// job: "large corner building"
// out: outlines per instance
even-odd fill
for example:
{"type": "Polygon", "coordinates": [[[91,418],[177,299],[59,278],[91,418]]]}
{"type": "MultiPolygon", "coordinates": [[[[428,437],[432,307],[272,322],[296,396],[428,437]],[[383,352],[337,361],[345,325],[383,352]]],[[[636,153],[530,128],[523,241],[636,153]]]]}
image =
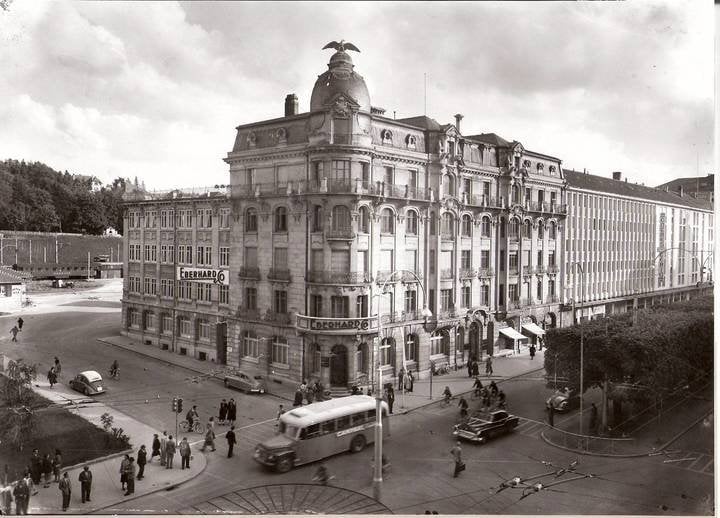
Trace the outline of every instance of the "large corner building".
{"type": "MultiPolygon", "coordinates": [[[[319,379],[331,387],[365,386],[379,375],[390,381],[404,365],[425,378],[434,365],[463,366],[469,359],[508,352],[541,339],[546,328],[561,325],[569,296],[564,280],[573,259],[564,248],[569,203],[568,182],[559,159],[489,133],[464,135],[459,113],[452,124],[441,124],[426,116],[397,119],[385,117],[383,109],[371,105],[370,94],[342,42],[312,89],[309,112],[299,113],[296,95],[285,97],[284,117],[238,126],[234,146],[225,159],[230,171],[229,185],[201,191],[135,192],[127,197],[125,290],[123,297],[123,330],[145,343],[212,362],[251,369],[281,380],[319,379]]],[[[654,225],[657,211],[648,209],[647,225],[654,225]]],[[[577,193],[590,192],[578,184],[577,193]]]]}

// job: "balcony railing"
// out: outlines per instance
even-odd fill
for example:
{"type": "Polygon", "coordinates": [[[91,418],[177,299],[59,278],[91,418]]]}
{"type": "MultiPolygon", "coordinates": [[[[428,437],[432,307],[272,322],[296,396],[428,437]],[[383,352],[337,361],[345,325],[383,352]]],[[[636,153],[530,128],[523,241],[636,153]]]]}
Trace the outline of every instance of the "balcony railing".
{"type": "Polygon", "coordinates": [[[453,279],[453,270],[451,269],[442,269],[440,273],[440,278],[445,280],[449,279],[453,279]]]}
{"type": "Polygon", "coordinates": [[[483,195],[471,195],[467,197],[469,205],[488,207],[494,207],[498,208],[502,206],[498,199],[483,195]]]}
{"type": "Polygon", "coordinates": [[[292,181],[281,184],[271,183],[261,183],[234,185],[231,190],[232,197],[247,197],[298,194],[334,193],[341,194],[360,194],[424,200],[430,200],[432,196],[432,190],[427,188],[416,188],[406,185],[390,184],[380,181],[372,182],[357,179],[337,179],[307,180],[292,181]]]}
{"type": "Polygon", "coordinates": [[[447,319],[455,318],[459,316],[456,309],[452,308],[444,310],[440,310],[438,314],[438,319],[442,320],[447,319]]]}
{"type": "Polygon", "coordinates": [[[377,271],[376,275],[376,279],[375,279],[377,283],[381,283],[390,281],[391,282],[397,282],[400,280],[400,276],[394,276],[391,278],[393,271],[377,271]]]}
{"type": "Polygon", "coordinates": [[[380,314],[380,320],[382,324],[388,324],[402,321],[404,320],[400,319],[398,313],[393,312],[391,313],[380,314]]]}
{"type": "Polygon", "coordinates": [[[268,279],[270,280],[291,281],[291,276],[289,269],[283,269],[271,268],[268,273],[268,279]]]}
{"type": "Polygon", "coordinates": [[[326,230],[325,235],[326,239],[331,240],[352,240],[357,236],[351,227],[345,227],[347,228],[334,229],[326,230]]]}
{"type": "Polygon", "coordinates": [[[533,270],[532,266],[531,266],[526,265],[522,266],[522,271],[524,276],[530,276],[533,274],[533,270]]]}
{"type": "Polygon", "coordinates": [[[455,239],[455,234],[450,232],[441,232],[441,239],[447,241],[454,241],[455,239]]]}
{"type": "Polygon", "coordinates": [[[306,281],[308,282],[324,284],[357,284],[370,283],[372,280],[369,272],[346,272],[324,271],[308,271],[306,275],[306,281]]]}
{"type": "Polygon", "coordinates": [[[554,295],[550,295],[546,297],[546,302],[549,303],[558,303],[560,302],[559,297],[560,296],[554,295]]]}
{"type": "Polygon", "coordinates": [[[255,279],[260,280],[260,271],[258,267],[241,267],[238,276],[241,278],[255,279]]]}
{"type": "Polygon", "coordinates": [[[548,265],[546,270],[548,274],[557,274],[559,271],[559,269],[558,265],[548,265]]]}
{"type": "Polygon", "coordinates": [[[494,276],[494,272],[493,268],[480,268],[478,271],[478,277],[482,278],[486,278],[494,276]]]}
{"type": "Polygon", "coordinates": [[[460,278],[462,279],[466,279],[475,277],[476,273],[475,274],[475,269],[471,268],[461,268],[460,271],[460,278]]]}
{"type": "Polygon", "coordinates": [[[521,304],[519,300],[508,300],[506,304],[506,308],[509,310],[519,309],[521,306],[521,304]]]}
{"type": "Polygon", "coordinates": [[[422,272],[415,270],[411,270],[405,269],[407,270],[402,272],[401,277],[402,282],[417,282],[416,275],[418,279],[419,278],[422,279],[422,272]],[[415,275],[411,273],[409,272],[413,272],[415,275]]]}
{"type": "Polygon", "coordinates": [[[237,316],[244,319],[249,320],[260,320],[260,311],[255,308],[249,308],[239,307],[237,310],[237,316]]]}
{"type": "Polygon", "coordinates": [[[527,306],[532,306],[535,302],[533,298],[524,298],[520,299],[520,305],[524,307],[527,306]]]}
{"type": "Polygon", "coordinates": [[[510,266],[508,271],[509,275],[518,275],[519,271],[517,266],[513,267],[514,266],[510,266]]]}
{"type": "Polygon", "coordinates": [[[535,271],[534,269],[536,275],[542,275],[546,272],[546,268],[543,265],[539,265],[535,267],[535,271]]]}
{"type": "Polygon", "coordinates": [[[286,325],[291,322],[291,318],[290,313],[284,312],[278,312],[268,309],[265,314],[264,321],[271,322],[282,325],[286,325]]]}

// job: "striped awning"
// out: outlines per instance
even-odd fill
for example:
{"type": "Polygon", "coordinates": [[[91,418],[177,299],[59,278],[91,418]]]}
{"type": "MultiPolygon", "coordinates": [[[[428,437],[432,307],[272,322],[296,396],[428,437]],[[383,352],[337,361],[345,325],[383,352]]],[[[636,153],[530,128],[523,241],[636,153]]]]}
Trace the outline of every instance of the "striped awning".
{"type": "Polygon", "coordinates": [[[509,338],[513,340],[527,340],[528,338],[515,330],[514,328],[510,327],[500,328],[500,333],[509,338]]]}
{"type": "Polygon", "coordinates": [[[527,323],[522,325],[522,328],[527,331],[537,336],[541,337],[545,335],[545,331],[540,327],[536,324],[531,322],[532,323],[527,323]]]}

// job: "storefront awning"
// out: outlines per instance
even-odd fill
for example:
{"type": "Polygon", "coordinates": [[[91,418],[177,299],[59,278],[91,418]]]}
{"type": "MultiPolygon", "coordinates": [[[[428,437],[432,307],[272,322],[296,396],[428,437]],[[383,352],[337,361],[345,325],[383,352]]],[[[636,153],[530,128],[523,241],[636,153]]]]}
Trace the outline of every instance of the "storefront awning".
{"type": "Polygon", "coordinates": [[[500,328],[500,333],[509,338],[513,340],[526,340],[529,338],[521,334],[511,327],[500,328]]]}
{"type": "Polygon", "coordinates": [[[531,322],[532,323],[527,323],[522,325],[522,328],[527,331],[539,337],[541,337],[545,335],[545,331],[540,327],[536,324],[531,322]]]}

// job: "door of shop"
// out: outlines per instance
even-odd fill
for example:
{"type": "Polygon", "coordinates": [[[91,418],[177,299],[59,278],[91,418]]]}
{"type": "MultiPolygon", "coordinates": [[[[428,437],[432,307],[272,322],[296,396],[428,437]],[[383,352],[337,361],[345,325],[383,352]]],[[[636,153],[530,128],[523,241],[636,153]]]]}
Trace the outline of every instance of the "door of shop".
{"type": "Polygon", "coordinates": [[[227,322],[217,323],[216,330],[216,350],[217,364],[222,365],[227,365],[227,322]]]}
{"type": "Polygon", "coordinates": [[[339,344],[334,346],[331,351],[330,372],[330,382],[331,386],[347,386],[348,378],[348,359],[347,350],[345,346],[339,344]]]}

